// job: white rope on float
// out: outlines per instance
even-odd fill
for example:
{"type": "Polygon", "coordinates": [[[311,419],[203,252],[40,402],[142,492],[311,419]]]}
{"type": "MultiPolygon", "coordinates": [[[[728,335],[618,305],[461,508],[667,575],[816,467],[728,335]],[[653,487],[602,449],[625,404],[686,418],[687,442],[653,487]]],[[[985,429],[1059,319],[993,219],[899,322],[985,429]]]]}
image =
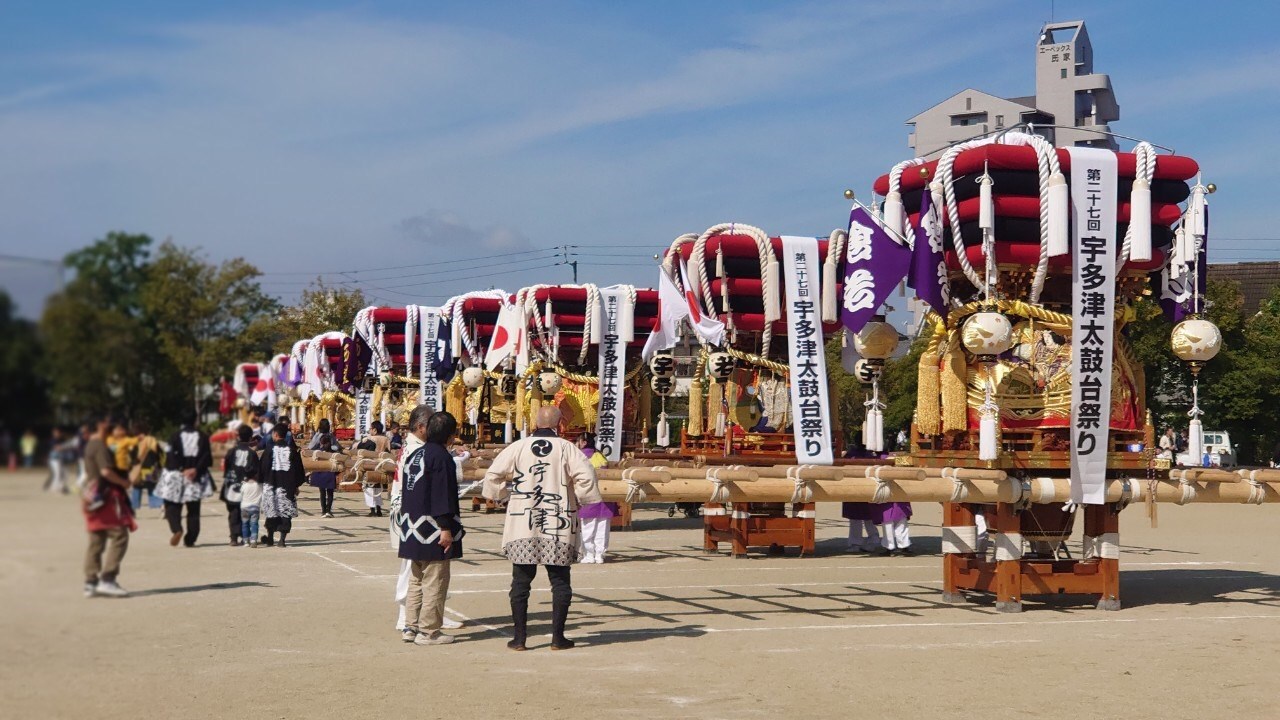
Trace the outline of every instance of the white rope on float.
{"type": "Polygon", "coordinates": [[[837,297],[836,288],[839,281],[837,275],[838,265],[844,254],[848,241],[848,230],[837,228],[830,233],[828,240],[827,254],[823,264],[822,289],[822,314],[823,322],[831,323],[839,320],[840,303],[837,297]]]}
{"type": "Polygon", "coordinates": [[[1137,144],[1133,150],[1135,158],[1135,174],[1130,199],[1130,218],[1117,261],[1117,272],[1119,272],[1128,260],[1143,261],[1151,260],[1152,255],[1151,222],[1150,214],[1151,206],[1151,193],[1150,186],[1154,176],[1157,156],[1154,146],[1145,140],[1137,144]]]}
{"type": "Polygon", "coordinates": [[[778,269],[777,262],[769,236],[758,227],[740,223],[722,223],[709,228],[696,238],[689,263],[694,282],[702,290],[704,311],[711,319],[718,319],[714,306],[711,284],[707,275],[705,261],[707,241],[713,237],[726,234],[744,234],[752,238],[756,243],[761,276],[764,323],[762,334],[762,355],[767,357],[771,348],[772,322],[781,318],[775,295],[778,269]]]}
{"type": "Polygon", "coordinates": [[[474,365],[480,362],[482,358],[476,341],[467,325],[463,310],[465,301],[473,299],[497,299],[505,303],[508,295],[504,290],[495,289],[491,290],[474,291],[452,297],[441,307],[441,316],[450,318],[452,327],[457,329],[463,344],[461,351],[465,352],[469,363],[474,365]]]}

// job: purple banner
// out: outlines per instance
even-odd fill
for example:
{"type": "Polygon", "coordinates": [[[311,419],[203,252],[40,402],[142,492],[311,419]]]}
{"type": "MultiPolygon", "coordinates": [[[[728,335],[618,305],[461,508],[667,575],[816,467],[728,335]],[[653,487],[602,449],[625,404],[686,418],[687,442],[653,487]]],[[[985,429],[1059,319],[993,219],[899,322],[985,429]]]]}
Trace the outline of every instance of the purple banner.
{"type": "Polygon", "coordinates": [[[920,212],[914,232],[915,238],[907,284],[916,291],[917,297],[929,304],[944,321],[947,317],[950,298],[948,279],[943,247],[944,237],[942,224],[938,208],[933,205],[931,193],[927,187],[922,192],[920,212]]]}
{"type": "Polygon", "coordinates": [[[857,333],[872,318],[891,292],[906,276],[910,269],[912,257],[911,249],[895,242],[883,228],[862,206],[854,208],[850,215],[841,321],[850,332],[857,333]]]}

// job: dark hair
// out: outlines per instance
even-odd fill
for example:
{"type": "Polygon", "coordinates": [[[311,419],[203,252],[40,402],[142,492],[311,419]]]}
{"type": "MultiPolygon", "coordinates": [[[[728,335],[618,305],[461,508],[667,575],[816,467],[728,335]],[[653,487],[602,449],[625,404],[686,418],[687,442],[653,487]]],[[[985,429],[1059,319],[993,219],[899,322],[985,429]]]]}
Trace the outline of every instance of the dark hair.
{"type": "Polygon", "coordinates": [[[249,442],[254,435],[252,427],[247,424],[241,424],[237,429],[237,436],[240,442],[249,442]]]}
{"type": "Polygon", "coordinates": [[[272,432],[273,437],[283,440],[288,436],[289,428],[283,423],[280,423],[273,425],[272,432]]]}
{"type": "Polygon", "coordinates": [[[456,431],[458,426],[456,419],[448,412],[441,411],[433,413],[426,422],[426,441],[439,444],[445,444],[456,431]]]}
{"type": "Polygon", "coordinates": [[[180,416],[181,423],[184,427],[187,426],[195,427],[197,420],[197,413],[193,410],[189,410],[183,412],[180,416]]]}
{"type": "Polygon", "coordinates": [[[327,434],[331,432],[331,427],[328,418],[323,418],[319,421],[318,428],[318,432],[327,434]]]}
{"type": "Polygon", "coordinates": [[[370,425],[371,432],[374,434],[379,434],[383,432],[384,428],[381,422],[375,419],[370,425]]]}
{"type": "Polygon", "coordinates": [[[588,431],[582,433],[579,437],[580,440],[584,442],[586,448],[597,449],[595,434],[588,431]]]}
{"type": "Polygon", "coordinates": [[[430,406],[424,405],[418,405],[412,411],[408,423],[408,428],[409,432],[416,432],[419,427],[426,427],[429,419],[436,412],[430,406]]]}

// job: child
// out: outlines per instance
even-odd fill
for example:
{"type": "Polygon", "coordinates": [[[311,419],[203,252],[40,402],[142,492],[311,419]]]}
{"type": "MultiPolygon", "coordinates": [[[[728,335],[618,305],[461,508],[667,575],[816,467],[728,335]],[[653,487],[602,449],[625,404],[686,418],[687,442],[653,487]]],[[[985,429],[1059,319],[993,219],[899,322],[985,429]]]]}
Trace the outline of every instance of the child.
{"type": "Polygon", "coordinates": [[[259,461],[257,454],[251,449],[252,429],[244,425],[237,427],[237,444],[227,452],[223,462],[224,478],[221,495],[227,509],[230,538],[230,545],[237,546],[243,544],[242,485],[245,480],[256,477],[259,461]]]}
{"type": "Polygon", "coordinates": [[[256,477],[256,473],[240,482],[241,501],[240,505],[241,527],[241,538],[244,546],[255,548],[259,547],[258,535],[260,507],[262,495],[262,488],[256,477]]]}
{"type": "MultiPolygon", "coordinates": [[[[620,509],[616,503],[601,502],[581,506],[578,512],[582,527],[583,553],[582,563],[587,564],[601,564],[608,547],[611,521],[620,509]]],[[[607,465],[607,458],[596,449],[594,433],[584,431],[578,438],[577,444],[593,467],[598,469],[607,465]]]]}

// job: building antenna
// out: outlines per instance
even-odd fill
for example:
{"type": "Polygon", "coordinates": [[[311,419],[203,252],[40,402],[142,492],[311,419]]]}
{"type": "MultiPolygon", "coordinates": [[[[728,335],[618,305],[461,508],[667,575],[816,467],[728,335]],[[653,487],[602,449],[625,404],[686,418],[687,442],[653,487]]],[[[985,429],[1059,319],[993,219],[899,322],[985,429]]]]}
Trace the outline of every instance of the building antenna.
{"type": "Polygon", "coordinates": [[[1051,10],[1050,19],[1050,23],[1053,23],[1055,19],[1055,14],[1056,14],[1055,10],[1056,0],[1050,0],[1051,10]]]}

